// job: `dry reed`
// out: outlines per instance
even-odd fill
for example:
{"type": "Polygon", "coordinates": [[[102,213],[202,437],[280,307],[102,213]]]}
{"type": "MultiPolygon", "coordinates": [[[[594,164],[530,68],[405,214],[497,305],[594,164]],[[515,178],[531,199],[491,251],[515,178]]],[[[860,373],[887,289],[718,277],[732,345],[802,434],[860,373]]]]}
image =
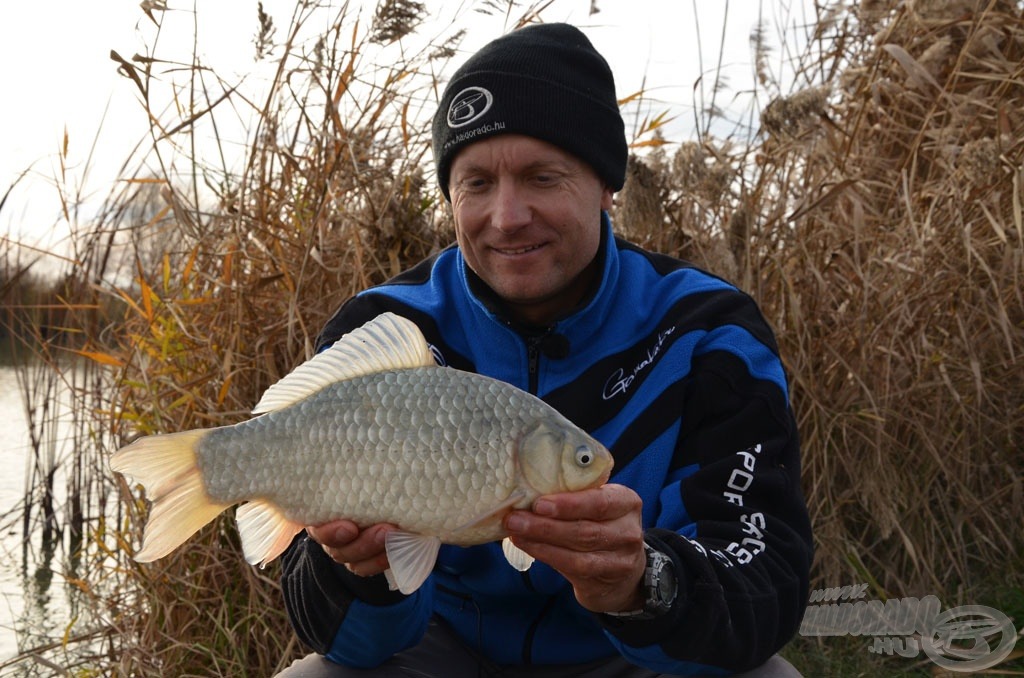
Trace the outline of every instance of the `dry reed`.
{"type": "Polygon", "coordinates": [[[630,175],[643,181],[625,189],[619,219],[636,239],[703,264],[752,291],[777,329],[803,437],[805,485],[818,543],[816,585],[870,582],[879,596],[943,593],[953,599],[994,578],[1020,587],[1024,505],[1021,446],[1024,441],[1024,192],[1024,20],[1015,2],[866,2],[860,9],[822,14],[817,27],[823,48],[801,68],[810,86],[772,100],[761,110],[759,135],[751,146],[712,138],[683,143],[671,158],[658,154],[630,175]],[[832,72],[838,77],[824,84],[813,75],[832,72]],[[650,187],[647,197],[630,194],[640,185],[650,187]]]}

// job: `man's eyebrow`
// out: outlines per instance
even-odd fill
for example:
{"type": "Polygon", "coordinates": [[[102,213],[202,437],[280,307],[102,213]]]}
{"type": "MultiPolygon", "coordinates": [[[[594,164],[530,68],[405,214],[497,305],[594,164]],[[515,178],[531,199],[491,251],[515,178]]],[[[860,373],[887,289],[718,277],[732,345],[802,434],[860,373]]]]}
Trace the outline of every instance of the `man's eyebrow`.
{"type": "Polygon", "coordinates": [[[488,171],[482,164],[476,163],[471,164],[463,164],[452,168],[451,174],[453,177],[462,175],[479,173],[488,171]]]}
{"type": "MultiPolygon", "coordinates": [[[[521,171],[534,171],[538,169],[557,169],[570,172],[573,166],[570,162],[560,159],[554,158],[552,159],[541,159],[530,162],[520,168],[521,171]]],[[[461,174],[465,173],[492,172],[491,166],[481,163],[471,163],[460,166],[454,173],[461,174]]]]}
{"type": "Polygon", "coordinates": [[[571,171],[573,167],[572,164],[562,159],[555,158],[551,159],[544,159],[535,161],[526,165],[524,169],[528,171],[534,171],[540,169],[544,169],[549,170],[554,169],[562,171],[571,171]]]}

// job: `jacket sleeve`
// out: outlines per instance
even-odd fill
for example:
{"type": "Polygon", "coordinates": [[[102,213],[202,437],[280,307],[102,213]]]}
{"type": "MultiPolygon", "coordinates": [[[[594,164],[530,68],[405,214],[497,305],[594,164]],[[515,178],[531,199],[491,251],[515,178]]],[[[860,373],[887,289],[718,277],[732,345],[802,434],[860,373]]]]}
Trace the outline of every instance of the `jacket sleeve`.
{"type": "Polygon", "coordinates": [[[365,578],[353,574],[329,558],[320,545],[303,533],[297,537],[283,556],[281,584],[287,612],[298,637],[315,651],[338,663],[359,668],[372,668],[382,663],[396,653],[417,644],[425,633],[432,609],[432,583],[430,579],[412,595],[406,596],[396,591],[390,591],[383,575],[365,578]]]}
{"type": "Polygon", "coordinates": [[[690,370],[680,384],[681,422],[671,469],[660,492],[655,522],[645,531],[646,542],[672,557],[679,580],[679,593],[671,611],[650,620],[597,615],[613,643],[629,661],[663,672],[681,675],[742,671],[759,666],[782,647],[798,629],[807,600],[813,550],[810,523],[800,487],[799,443],[794,416],[789,406],[785,376],[770,332],[753,303],[743,295],[737,295],[746,320],[738,325],[731,322],[708,332],[694,350],[690,370]]]}

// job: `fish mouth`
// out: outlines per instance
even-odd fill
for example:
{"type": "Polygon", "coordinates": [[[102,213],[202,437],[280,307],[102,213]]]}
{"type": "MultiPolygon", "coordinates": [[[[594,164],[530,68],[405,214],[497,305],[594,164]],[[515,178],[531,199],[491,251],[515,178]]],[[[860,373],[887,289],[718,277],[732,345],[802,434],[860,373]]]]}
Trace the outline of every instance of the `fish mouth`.
{"type": "Polygon", "coordinates": [[[608,483],[609,481],[615,466],[614,458],[610,451],[601,446],[607,456],[608,463],[604,471],[601,475],[597,484],[598,487],[602,486],[608,483]]]}

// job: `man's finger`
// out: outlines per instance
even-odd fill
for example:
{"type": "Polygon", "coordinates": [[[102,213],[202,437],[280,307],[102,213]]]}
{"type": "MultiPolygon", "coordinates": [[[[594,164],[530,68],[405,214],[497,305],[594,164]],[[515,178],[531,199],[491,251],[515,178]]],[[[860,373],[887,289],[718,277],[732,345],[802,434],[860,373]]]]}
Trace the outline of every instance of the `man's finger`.
{"type": "MultiPolygon", "coordinates": [[[[514,539],[535,544],[545,543],[565,550],[579,553],[627,550],[631,551],[642,545],[643,532],[638,520],[634,520],[629,514],[610,521],[598,522],[587,520],[563,520],[543,517],[527,511],[517,511],[509,516],[506,522],[507,529],[514,539]]],[[[534,552],[530,554],[544,560],[534,552]]]]}
{"type": "Polygon", "coordinates": [[[623,516],[639,508],[642,504],[640,498],[633,490],[621,485],[604,485],[604,486],[581,491],[548,495],[538,498],[532,507],[534,512],[539,515],[565,521],[574,520],[609,521],[623,516]]]}
{"type": "Polygon", "coordinates": [[[307,526],[307,532],[314,540],[323,545],[338,547],[346,545],[358,537],[360,533],[358,526],[350,520],[339,520],[315,526],[307,526]]]}
{"type": "Polygon", "coordinates": [[[326,541],[321,541],[325,551],[338,563],[349,565],[363,563],[367,561],[379,562],[385,553],[385,541],[386,533],[394,527],[386,524],[378,524],[370,527],[359,533],[357,537],[346,543],[341,543],[326,541]]]}

